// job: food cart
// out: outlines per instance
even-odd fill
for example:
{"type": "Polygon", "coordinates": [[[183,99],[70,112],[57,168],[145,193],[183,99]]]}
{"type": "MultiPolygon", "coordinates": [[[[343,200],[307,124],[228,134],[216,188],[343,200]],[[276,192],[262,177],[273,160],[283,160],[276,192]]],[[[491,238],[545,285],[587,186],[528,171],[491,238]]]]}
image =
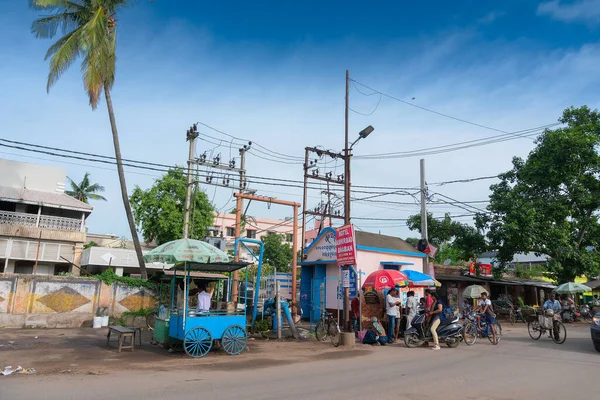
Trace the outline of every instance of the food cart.
{"type": "MultiPolygon", "coordinates": [[[[160,261],[174,264],[171,291],[171,302],[169,316],[169,339],[183,342],[183,348],[188,355],[195,358],[203,357],[210,351],[215,341],[220,341],[221,346],[228,354],[239,354],[246,348],[248,339],[246,331],[247,321],[246,293],[242,296],[243,304],[232,297],[234,281],[233,276],[235,272],[248,267],[252,263],[242,262],[230,262],[228,255],[205,242],[188,239],[165,243],[145,255],[146,261],[160,261]],[[205,274],[222,274],[227,276],[228,280],[217,280],[217,285],[214,289],[215,298],[211,298],[211,308],[207,311],[190,308],[189,301],[192,272],[199,272],[205,274]],[[178,302],[176,278],[181,271],[184,275],[183,302],[178,302]]],[[[248,249],[247,242],[259,245],[259,256],[255,256],[258,262],[256,282],[260,282],[260,277],[262,266],[262,256],[264,249],[262,242],[250,239],[237,239],[235,244],[236,253],[240,244],[248,249]]],[[[248,273],[246,273],[244,288],[248,289],[248,273]]],[[[252,324],[257,316],[255,307],[252,314],[252,324]]],[[[258,295],[258,288],[254,288],[256,305],[258,295]]]]}

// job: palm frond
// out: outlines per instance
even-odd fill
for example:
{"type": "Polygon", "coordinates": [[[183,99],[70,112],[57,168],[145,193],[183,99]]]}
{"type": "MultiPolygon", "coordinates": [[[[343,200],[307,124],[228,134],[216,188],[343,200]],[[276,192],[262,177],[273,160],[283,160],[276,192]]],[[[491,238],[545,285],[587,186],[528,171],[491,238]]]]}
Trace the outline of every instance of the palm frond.
{"type": "Polygon", "coordinates": [[[104,11],[104,7],[98,7],[91,19],[82,27],[84,40],[88,47],[83,61],[81,67],[83,73],[84,85],[88,95],[92,109],[96,108],[107,77],[114,76],[114,48],[111,49],[112,36],[108,24],[109,17],[104,11]]]}
{"type": "Polygon", "coordinates": [[[98,184],[92,184],[87,187],[87,191],[90,193],[100,192],[104,192],[105,190],[106,189],[102,186],[98,184]]]}
{"type": "Polygon", "coordinates": [[[69,11],[74,11],[79,9],[82,7],[91,7],[91,0],[29,0],[29,4],[32,9],[50,11],[56,11],[60,10],[69,11]]]}
{"type": "Polygon", "coordinates": [[[57,41],[48,51],[47,57],[52,52],[52,56],[50,60],[50,71],[48,76],[47,91],[49,91],[51,87],[63,74],[81,53],[83,44],[82,39],[82,26],[57,41]]]}
{"type": "Polygon", "coordinates": [[[36,38],[51,38],[55,36],[59,29],[65,34],[75,29],[79,26],[80,15],[76,12],[71,13],[61,13],[37,19],[32,24],[31,31],[36,38]]]}
{"type": "Polygon", "coordinates": [[[94,200],[101,200],[106,201],[108,200],[104,197],[100,195],[91,193],[88,193],[87,196],[87,198],[94,200]]]}

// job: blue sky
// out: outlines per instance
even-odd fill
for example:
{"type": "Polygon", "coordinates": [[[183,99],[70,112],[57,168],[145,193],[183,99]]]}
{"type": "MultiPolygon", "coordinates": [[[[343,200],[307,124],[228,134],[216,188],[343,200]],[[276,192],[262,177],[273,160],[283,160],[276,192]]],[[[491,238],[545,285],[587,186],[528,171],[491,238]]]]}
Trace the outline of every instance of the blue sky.
{"type": "MultiPolygon", "coordinates": [[[[508,132],[554,123],[566,106],[587,104],[597,108],[600,79],[596,71],[600,61],[600,1],[448,1],[412,2],[380,1],[374,5],[353,1],[307,2],[297,3],[270,1],[240,2],[142,1],[118,15],[118,72],[113,94],[123,154],[126,158],[170,164],[184,164],[187,153],[184,130],[198,120],[235,136],[248,139],[280,153],[302,158],[304,146],[321,146],[339,151],[343,147],[344,75],[348,68],[353,79],[409,103],[508,132]]],[[[0,16],[2,57],[0,64],[2,138],[109,155],[113,153],[110,130],[104,102],[93,112],[87,104],[77,63],[47,95],[45,88],[48,65],[43,56],[51,41],[35,40],[28,29],[38,14],[19,1],[6,1],[0,16]]],[[[500,133],[447,118],[378,95],[364,96],[353,87],[350,96],[351,109],[367,115],[350,113],[351,138],[369,123],[376,131],[355,147],[355,155],[407,151],[494,136],[500,133]]],[[[512,156],[525,156],[535,146],[531,139],[524,138],[451,152],[425,156],[429,183],[492,175],[509,169],[512,156]]],[[[68,168],[68,175],[78,181],[86,171],[106,188],[107,203],[97,202],[89,223],[90,231],[128,236],[116,174],[110,167],[79,160],[67,160],[0,147],[0,157],[68,168]]],[[[353,163],[353,185],[412,187],[418,185],[419,157],[373,160],[356,158],[353,163]]],[[[402,221],[377,221],[357,218],[387,218],[402,219],[418,211],[418,205],[355,202],[352,213],[359,228],[403,237],[410,234],[402,221]]],[[[263,160],[257,152],[248,156],[248,175],[302,180],[301,165],[263,160]]],[[[432,191],[463,201],[486,200],[491,180],[430,187],[432,191]]],[[[197,152],[213,151],[225,158],[236,155],[240,143],[202,127],[201,132],[223,139],[221,148],[200,140],[197,152]]],[[[301,202],[301,189],[253,184],[260,194],[301,202]]],[[[130,191],[136,185],[147,188],[157,176],[155,172],[130,170],[127,174],[130,191]]],[[[230,209],[231,190],[204,186],[217,208],[230,209]]],[[[252,204],[249,213],[257,216],[290,217],[290,209],[252,204]]],[[[468,213],[460,208],[439,205],[430,207],[436,215],[468,213]]],[[[322,199],[318,189],[310,193],[309,206],[313,207],[322,199]]],[[[408,196],[387,196],[380,199],[411,203],[408,196]]]]}

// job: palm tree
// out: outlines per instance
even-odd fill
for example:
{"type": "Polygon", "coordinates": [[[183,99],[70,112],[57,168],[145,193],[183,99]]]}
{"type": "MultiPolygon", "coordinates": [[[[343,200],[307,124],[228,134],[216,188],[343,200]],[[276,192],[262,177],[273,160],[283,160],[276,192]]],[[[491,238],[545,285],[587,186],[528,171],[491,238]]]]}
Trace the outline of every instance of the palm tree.
{"type": "Polygon", "coordinates": [[[123,202],[139,264],[142,278],[147,280],[147,273],[138,236],[129,201],[123,167],[118,134],[110,92],[114,84],[116,57],[115,49],[116,37],[116,11],[129,4],[131,0],[30,0],[31,6],[35,9],[49,12],[50,14],[34,21],[31,30],[36,38],[54,38],[60,29],[63,36],[50,46],[46,54],[46,59],[50,58],[50,67],[47,84],[47,91],[53,85],[78,57],[82,58],[81,70],[83,74],[84,87],[89,98],[91,108],[96,110],[102,91],[105,96],[112,133],[115,155],[123,202]]]}
{"type": "Polygon", "coordinates": [[[67,191],[66,190],[66,194],[79,200],[85,203],[89,203],[89,200],[100,200],[107,201],[103,196],[97,194],[97,192],[104,192],[104,187],[97,184],[91,184],[89,178],[89,173],[85,173],[85,174],[82,180],[79,184],[75,183],[71,178],[68,178],[71,184],[71,190],[67,191]]]}

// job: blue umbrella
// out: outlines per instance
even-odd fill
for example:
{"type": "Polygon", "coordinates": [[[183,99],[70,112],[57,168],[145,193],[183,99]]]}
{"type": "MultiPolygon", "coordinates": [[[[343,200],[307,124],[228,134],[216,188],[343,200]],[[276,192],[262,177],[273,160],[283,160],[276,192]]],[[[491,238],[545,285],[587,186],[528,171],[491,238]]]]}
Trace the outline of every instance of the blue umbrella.
{"type": "Polygon", "coordinates": [[[412,270],[401,270],[405,274],[412,285],[417,286],[441,286],[441,284],[431,276],[418,271],[412,270]]]}

